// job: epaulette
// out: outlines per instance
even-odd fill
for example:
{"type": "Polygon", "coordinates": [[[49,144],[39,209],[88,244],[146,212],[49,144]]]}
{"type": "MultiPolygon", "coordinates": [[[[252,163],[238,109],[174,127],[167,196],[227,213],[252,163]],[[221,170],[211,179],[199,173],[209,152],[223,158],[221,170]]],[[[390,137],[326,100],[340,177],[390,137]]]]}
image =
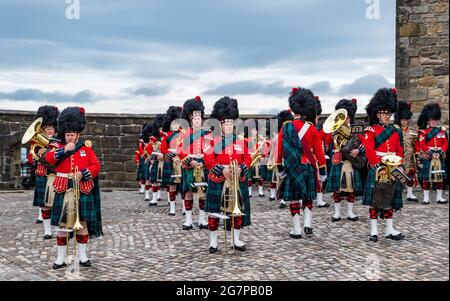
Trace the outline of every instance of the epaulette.
{"type": "Polygon", "coordinates": [[[239,135],[236,137],[240,140],[245,140],[245,137],[243,135],[239,135]]]}
{"type": "Polygon", "coordinates": [[[365,128],[364,131],[368,131],[371,132],[376,133],[374,129],[370,126],[369,126],[365,128]]]}
{"type": "Polygon", "coordinates": [[[400,126],[396,124],[393,124],[393,125],[395,128],[400,129],[400,126]]]}
{"type": "Polygon", "coordinates": [[[85,140],[84,145],[87,147],[92,147],[92,141],[90,140],[85,140]]]}
{"type": "Polygon", "coordinates": [[[447,132],[447,128],[445,127],[441,127],[441,130],[445,132],[446,130],[447,132]]]}

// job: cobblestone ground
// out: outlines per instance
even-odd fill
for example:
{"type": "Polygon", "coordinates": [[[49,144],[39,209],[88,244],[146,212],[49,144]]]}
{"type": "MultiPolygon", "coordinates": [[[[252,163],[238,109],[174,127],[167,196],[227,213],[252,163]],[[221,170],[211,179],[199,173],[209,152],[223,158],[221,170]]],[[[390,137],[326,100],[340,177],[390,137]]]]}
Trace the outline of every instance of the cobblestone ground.
{"type": "MultiPolygon", "coordinates": [[[[92,268],[80,268],[79,272],[71,273],[70,269],[52,270],[52,264],[56,255],[55,239],[43,241],[42,224],[35,224],[37,209],[31,207],[32,191],[27,191],[20,193],[0,193],[0,280],[183,280],[449,280],[449,205],[437,205],[405,204],[404,209],[395,218],[395,227],[406,235],[406,239],[398,242],[382,238],[376,243],[368,242],[369,224],[366,207],[356,204],[355,211],[361,218],[358,222],[343,220],[333,224],[330,219],[334,211],[333,207],[313,209],[314,237],[298,240],[290,239],[291,220],[289,209],[279,209],[277,202],[252,198],[252,226],[244,230],[241,239],[247,243],[247,252],[225,253],[222,230],[220,234],[220,251],[212,256],[208,251],[208,231],[196,229],[189,231],[181,230],[184,218],[181,214],[181,204],[178,199],[177,216],[169,218],[167,202],[163,201],[156,207],[149,207],[137,191],[125,191],[103,192],[103,207],[104,237],[91,240],[88,252],[92,262],[92,268]]],[[[378,227],[380,234],[384,234],[384,223],[378,227]]],[[[330,202],[330,196],[326,195],[325,199],[330,202]]],[[[344,217],[347,206],[343,205],[344,217]]],[[[197,216],[194,211],[194,222],[197,216]]]]}

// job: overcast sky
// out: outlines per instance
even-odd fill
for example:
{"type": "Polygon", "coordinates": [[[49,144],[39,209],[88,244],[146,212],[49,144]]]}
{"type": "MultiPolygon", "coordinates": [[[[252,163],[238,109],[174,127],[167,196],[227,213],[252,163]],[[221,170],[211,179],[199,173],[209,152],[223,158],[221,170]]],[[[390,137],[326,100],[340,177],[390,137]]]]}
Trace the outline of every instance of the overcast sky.
{"type": "Polygon", "coordinates": [[[274,113],[287,108],[287,97],[293,85],[311,88],[320,98],[325,112],[333,111],[334,104],[341,98],[357,98],[361,112],[372,94],[380,87],[395,85],[395,0],[380,0],[380,19],[368,19],[365,14],[369,4],[364,0],[158,0],[80,0],[80,20],[70,20],[66,18],[67,3],[63,0],[0,0],[0,109],[36,110],[41,104],[54,104],[60,107],[81,104],[90,112],[156,113],[164,111],[171,105],[181,105],[187,99],[200,95],[205,102],[208,114],[216,100],[226,95],[238,98],[241,113],[274,113]]]}

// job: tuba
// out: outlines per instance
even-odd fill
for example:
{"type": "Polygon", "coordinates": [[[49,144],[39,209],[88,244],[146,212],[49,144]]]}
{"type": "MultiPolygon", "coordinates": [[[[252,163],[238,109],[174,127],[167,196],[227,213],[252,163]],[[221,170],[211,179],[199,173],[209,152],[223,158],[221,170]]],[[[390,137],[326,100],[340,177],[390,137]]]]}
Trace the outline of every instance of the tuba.
{"type": "Polygon", "coordinates": [[[38,154],[41,149],[46,150],[52,139],[46,135],[41,129],[41,125],[43,121],[42,116],[33,122],[28,128],[25,132],[22,138],[22,144],[25,144],[29,142],[34,142],[30,148],[30,153],[35,161],[40,160],[38,154]]]}

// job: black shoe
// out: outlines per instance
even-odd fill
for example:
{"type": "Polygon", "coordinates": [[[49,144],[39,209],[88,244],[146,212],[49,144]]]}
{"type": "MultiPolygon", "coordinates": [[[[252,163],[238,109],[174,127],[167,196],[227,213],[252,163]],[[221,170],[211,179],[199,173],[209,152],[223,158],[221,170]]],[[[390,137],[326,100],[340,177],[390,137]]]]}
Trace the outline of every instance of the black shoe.
{"type": "Polygon", "coordinates": [[[353,221],[354,222],[359,220],[359,217],[358,216],[352,217],[354,218],[347,217],[347,220],[353,221]]]}
{"type": "Polygon", "coordinates": [[[91,267],[91,263],[90,260],[88,260],[84,262],[79,261],[80,266],[87,267],[91,267]]]}
{"type": "Polygon", "coordinates": [[[158,198],[157,201],[159,202],[163,199],[160,198],[158,198]]]}
{"type": "Polygon", "coordinates": [[[185,216],[185,212],[183,212],[182,215],[185,216]]]}
{"type": "Polygon", "coordinates": [[[316,206],[319,208],[325,208],[330,207],[330,204],[328,203],[326,203],[323,205],[316,206]]]}
{"type": "Polygon", "coordinates": [[[306,227],[304,227],[304,231],[305,235],[309,236],[313,235],[313,233],[312,228],[306,227]]]}
{"type": "Polygon", "coordinates": [[[331,221],[333,222],[337,222],[341,220],[340,216],[339,218],[334,218],[334,216],[332,216],[331,221]]]}
{"type": "Polygon", "coordinates": [[[289,234],[291,238],[296,239],[301,239],[302,237],[302,235],[300,234],[295,234],[291,233],[289,234]]]}
{"type": "Polygon", "coordinates": [[[249,195],[249,198],[252,198],[252,195],[249,195]]]}
{"type": "Polygon", "coordinates": [[[396,235],[394,235],[390,234],[390,235],[385,238],[387,238],[398,241],[401,240],[402,240],[406,237],[401,233],[400,233],[396,235]]]}
{"type": "Polygon", "coordinates": [[[235,245],[234,244],[234,249],[239,251],[244,252],[246,251],[246,246],[245,245],[240,247],[235,245]]]}
{"type": "Polygon", "coordinates": [[[257,196],[261,197],[265,197],[265,194],[260,194],[257,196]]]}
{"type": "Polygon", "coordinates": [[[376,235],[371,235],[369,238],[369,240],[373,242],[377,242],[378,240],[378,236],[376,235]]]}
{"type": "Polygon", "coordinates": [[[198,226],[199,229],[208,229],[208,225],[204,225],[200,224],[198,226]]]}
{"type": "Polygon", "coordinates": [[[410,202],[418,203],[420,201],[416,198],[407,198],[407,201],[410,202]]]}
{"type": "Polygon", "coordinates": [[[183,230],[192,230],[193,228],[193,226],[191,225],[189,226],[183,225],[183,230]]]}
{"type": "Polygon", "coordinates": [[[53,264],[53,269],[56,270],[67,266],[66,263],[61,264],[61,265],[54,263],[53,264]]]}
{"type": "Polygon", "coordinates": [[[146,202],[150,201],[150,199],[144,199],[145,203],[146,202]]]}
{"type": "Polygon", "coordinates": [[[44,236],[44,240],[47,240],[52,239],[52,235],[47,234],[45,235],[44,236]]]}
{"type": "Polygon", "coordinates": [[[209,250],[210,254],[213,254],[217,252],[218,250],[218,248],[210,247],[209,246],[209,250]]]}
{"type": "Polygon", "coordinates": [[[275,198],[269,197],[269,201],[275,201],[275,198]]]}
{"type": "Polygon", "coordinates": [[[440,204],[446,204],[449,202],[446,200],[444,201],[438,201],[435,203],[440,204]]]}
{"type": "Polygon", "coordinates": [[[170,213],[169,211],[168,215],[171,216],[175,216],[177,214],[173,213],[170,213]]]}
{"type": "Polygon", "coordinates": [[[280,203],[279,208],[282,209],[287,207],[288,206],[284,203],[280,203]]]}
{"type": "Polygon", "coordinates": [[[157,206],[157,203],[149,203],[149,207],[156,206],[157,206]]]}
{"type": "Polygon", "coordinates": [[[44,222],[43,221],[38,219],[36,220],[36,224],[40,224],[44,222]]]}
{"type": "Polygon", "coordinates": [[[431,203],[427,202],[422,202],[423,205],[429,205],[431,203]]]}

